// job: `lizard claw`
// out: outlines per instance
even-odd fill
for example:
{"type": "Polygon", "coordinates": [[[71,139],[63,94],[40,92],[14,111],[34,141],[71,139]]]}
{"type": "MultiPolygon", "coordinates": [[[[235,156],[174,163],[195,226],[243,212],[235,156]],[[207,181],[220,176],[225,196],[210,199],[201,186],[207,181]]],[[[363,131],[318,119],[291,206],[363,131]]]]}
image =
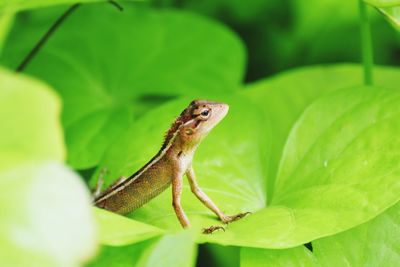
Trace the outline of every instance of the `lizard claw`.
{"type": "Polygon", "coordinates": [[[242,212],[244,213],[235,214],[237,215],[227,216],[222,219],[222,221],[226,224],[228,224],[234,221],[236,221],[244,217],[249,214],[251,214],[251,212],[242,212]]]}
{"type": "Polygon", "coordinates": [[[203,228],[202,231],[203,234],[211,234],[216,231],[219,230],[223,230],[225,233],[225,228],[221,226],[211,226],[208,228],[203,228]]]}

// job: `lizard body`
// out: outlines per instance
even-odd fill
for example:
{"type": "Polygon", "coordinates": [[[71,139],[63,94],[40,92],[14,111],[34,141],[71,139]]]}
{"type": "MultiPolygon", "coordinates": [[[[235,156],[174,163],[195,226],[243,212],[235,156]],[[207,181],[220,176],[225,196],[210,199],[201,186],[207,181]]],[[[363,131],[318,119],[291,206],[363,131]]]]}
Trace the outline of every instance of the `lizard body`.
{"type": "Polygon", "coordinates": [[[183,176],[186,174],[192,191],[201,202],[210,209],[225,223],[227,223],[244,217],[247,213],[242,213],[232,216],[225,215],[201,189],[197,183],[194,171],[192,167],[192,160],[195,152],[198,146],[204,138],[225,116],[229,109],[229,105],[222,103],[218,103],[202,100],[195,100],[185,109],[175,121],[167,133],[163,144],[159,152],[144,166],[130,177],[121,179],[116,182],[103,192],[95,196],[94,204],[98,207],[118,213],[125,214],[130,212],[140,207],[162,192],[172,184],[173,206],[176,214],[182,226],[187,228],[190,224],[180,202],[183,176]]]}

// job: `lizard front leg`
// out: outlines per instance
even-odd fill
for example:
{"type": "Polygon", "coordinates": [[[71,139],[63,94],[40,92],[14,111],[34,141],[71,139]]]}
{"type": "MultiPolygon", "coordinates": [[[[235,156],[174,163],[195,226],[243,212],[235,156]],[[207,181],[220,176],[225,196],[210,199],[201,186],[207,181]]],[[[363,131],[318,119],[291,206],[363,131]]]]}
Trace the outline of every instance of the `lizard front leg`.
{"type": "Polygon", "coordinates": [[[173,202],[172,204],[177,217],[182,227],[186,228],[190,226],[190,223],[181,205],[181,201],[182,187],[183,179],[182,175],[177,173],[173,175],[172,182],[172,194],[173,202]]]}
{"type": "Polygon", "coordinates": [[[240,219],[250,213],[248,212],[242,213],[236,214],[238,215],[229,216],[223,213],[216,205],[202,190],[199,186],[196,179],[195,173],[192,166],[190,166],[187,171],[186,174],[188,178],[191,190],[194,195],[207,207],[217,215],[222,222],[227,223],[240,219]]]}

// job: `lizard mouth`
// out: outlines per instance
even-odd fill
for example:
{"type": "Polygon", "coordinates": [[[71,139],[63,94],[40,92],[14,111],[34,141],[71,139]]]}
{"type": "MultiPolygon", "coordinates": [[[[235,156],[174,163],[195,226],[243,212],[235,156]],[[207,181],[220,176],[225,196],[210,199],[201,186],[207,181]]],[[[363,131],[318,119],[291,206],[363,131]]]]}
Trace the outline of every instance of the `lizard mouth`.
{"type": "Polygon", "coordinates": [[[229,110],[229,105],[224,103],[219,103],[217,104],[216,105],[216,114],[217,112],[216,121],[217,123],[221,121],[227,114],[229,110]]]}

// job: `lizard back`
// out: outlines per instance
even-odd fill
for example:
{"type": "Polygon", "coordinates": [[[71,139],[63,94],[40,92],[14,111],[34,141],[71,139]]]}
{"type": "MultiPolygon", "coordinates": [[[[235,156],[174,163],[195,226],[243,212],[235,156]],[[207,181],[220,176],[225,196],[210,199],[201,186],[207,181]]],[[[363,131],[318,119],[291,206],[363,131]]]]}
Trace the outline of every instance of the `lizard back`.
{"type": "Polygon", "coordinates": [[[114,212],[121,214],[126,214],[142,206],[165,190],[170,184],[172,175],[169,170],[168,165],[169,165],[168,161],[165,157],[161,157],[156,161],[157,156],[138,171],[127,179],[119,184],[110,187],[110,190],[106,190],[99,196],[94,201],[95,206],[114,212]]]}

